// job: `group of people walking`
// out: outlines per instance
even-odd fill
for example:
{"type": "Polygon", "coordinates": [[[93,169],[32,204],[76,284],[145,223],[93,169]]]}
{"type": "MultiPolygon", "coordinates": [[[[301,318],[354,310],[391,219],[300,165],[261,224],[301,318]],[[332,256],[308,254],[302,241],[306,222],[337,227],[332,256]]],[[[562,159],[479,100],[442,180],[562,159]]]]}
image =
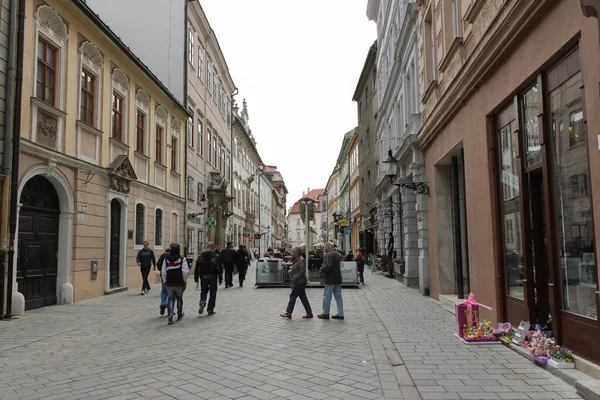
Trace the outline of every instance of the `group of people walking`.
{"type": "MultiPolygon", "coordinates": [[[[225,288],[233,287],[233,275],[236,268],[239,275],[239,286],[242,287],[250,261],[250,257],[244,245],[237,250],[234,249],[231,242],[227,243],[227,247],[219,252],[210,241],[205,250],[197,258],[194,271],[194,281],[200,290],[200,297],[198,313],[202,315],[206,308],[209,316],[215,314],[216,299],[218,286],[222,285],[225,273],[225,288]]],[[[161,291],[160,314],[168,313],[168,324],[174,323],[175,303],[177,306],[177,320],[184,318],[183,305],[183,294],[187,286],[190,269],[186,258],[181,255],[181,249],[179,243],[173,243],[156,262],[154,253],[148,246],[148,242],[144,242],[144,248],[138,252],[137,261],[143,278],[142,295],[147,294],[150,290],[148,278],[152,266],[160,270],[162,287],[161,291]]],[[[320,271],[324,279],[323,312],[316,316],[320,319],[330,319],[344,320],[342,291],[341,256],[332,243],[327,243],[324,248],[325,256],[320,271]],[[336,299],[337,313],[330,316],[330,310],[332,297],[336,299]]],[[[292,249],[293,264],[288,272],[292,283],[292,289],[286,311],[280,316],[291,320],[297,299],[300,298],[306,313],[302,318],[308,319],[313,318],[313,312],[306,293],[307,280],[305,261],[302,255],[302,248],[298,246],[292,249]]],[[[359,267],[360,278],[364,285],[363,275],[359,267]]],[[[364,260],[362,266],[364,270],[364,260]]]]}
{"type": "MultiPolygon", "coordinates": [[[[342,287],[341,263],[342,259],[341,254],[335,250],[332,243],[327,243],[324,247],[325,254],[322,267],[320,269],[324,281],[323,310],[322,314],[317,315],[318,318],[327,320],[331,318],[340,320],[344,319],[342,287]],[[330,316],[330,309],[332,297],[335,297],[337,308],[337,314],[330,316]]],[[[292,282],[292,289],[286,312],[281,314],[281,317],[291,319],[297,298],[299,297],[305,309],[306,314],[301,318],[313,318],[312,309],[306,294],[306,286],[308,281],[306,273],[305,259],[302,258],[302,248],[298,246],[292,249],[293,264],[289,271],[289,275],[292,282]]]]}
{"type": "MultiPolygon", "coordinates": [[[[194,280],[200,289],[199,314],[203,314],[205,307],[209,315],[215,314],[217,288],[223,283],[223,274],[225,270],[226,288],[233,287],[233,272],[236,267],[239,275],[239,283],[242,288],[245,278],[250,259],[245,246],[240,246],[238,250],[234,250],[231,242],[219,253],[212,242],[208,242],[205,251],[198,256],[194,272],[194,280]]],[[[172,243],[156,263],[154,252],[148,248],[148,242],[144,242],[144,248],[139,251],[137,257],[137,262],[140,267],[143,280],[141,295],[147,294],[151,289],[147,278],[152,267],[160,269],[162,288],[161,293],[160,314],[168,313],[168,324],[172,324],[174,320],[174,308],[177,303],[177,320],[181,320],[184,316],[183,307],[183,294],[186,288],[190,269],[186,258],[181,255],[181,249],[179,243],[172,243]]]]}

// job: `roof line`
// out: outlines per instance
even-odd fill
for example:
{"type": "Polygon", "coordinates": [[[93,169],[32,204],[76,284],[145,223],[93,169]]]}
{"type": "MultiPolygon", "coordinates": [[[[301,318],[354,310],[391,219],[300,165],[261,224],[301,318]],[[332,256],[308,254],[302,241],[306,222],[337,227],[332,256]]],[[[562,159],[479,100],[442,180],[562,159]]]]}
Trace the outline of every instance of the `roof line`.
{"type": "Polygon", "coordinates": [[[189,112],[186,108],[159,79],[133,52],[100,17],[100,16],[91,9],[84,0],[72,0],[73,3],[101,30],[108,36],[111,41],[115,44],[151,79],[187,116],[190,116],[189,112]]]}

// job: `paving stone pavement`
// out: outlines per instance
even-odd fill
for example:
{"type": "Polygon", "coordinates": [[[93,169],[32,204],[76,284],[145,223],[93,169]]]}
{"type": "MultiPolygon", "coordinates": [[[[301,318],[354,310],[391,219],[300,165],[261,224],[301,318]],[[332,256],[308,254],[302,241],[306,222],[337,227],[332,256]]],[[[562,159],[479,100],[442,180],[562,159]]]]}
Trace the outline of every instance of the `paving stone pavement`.
{"type": "MultiPolygon", "coordinates": [[[[185,318],[171,326],[158,314],[159,286],[154,284],[150,295],[141,296],[137,290],[28,312],[26,316],[10,321],[0,321],[0,399],[183,399],[409,399],[579,399],[572,387],[503,346],[466,346],[453,337],[454,317],[430,299],[419,295],[417,291],[380,275],[366,274],[367,284],[359,289],[344,289],[345,321],[302,320],[303,310],[299,300],[292,320],[283,320],[278,314],[285,311],[289,289],[257,289],[253,287],[254,273],[249,273],[249,279],[244,288],[219,289],[215,316],[197,315],[198,294],[192,282],[184,296],[185,318]]],[[[307,291],[315,314],[321,311],[322,288],[312,288],[307,291]]]]}

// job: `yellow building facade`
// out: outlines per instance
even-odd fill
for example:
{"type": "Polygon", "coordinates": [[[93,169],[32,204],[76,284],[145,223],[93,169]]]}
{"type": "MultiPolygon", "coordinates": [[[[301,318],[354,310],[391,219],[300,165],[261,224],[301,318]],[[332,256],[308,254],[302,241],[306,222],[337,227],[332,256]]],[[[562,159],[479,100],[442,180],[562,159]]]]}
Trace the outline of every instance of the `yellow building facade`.
{"type": "Polygon", "coordinates": [[[188,117],[186,109],[83,2],[27,1],[24,46],[24,67],[18,216],[13,313],[18,315],[25,310],[58,303],[65,303],[141,286],[142,280],[135,256],[147,240],[157,257],[174,241],[183,241],[185,202],[183,195],[185,174],[185,122],[188,117]]]}

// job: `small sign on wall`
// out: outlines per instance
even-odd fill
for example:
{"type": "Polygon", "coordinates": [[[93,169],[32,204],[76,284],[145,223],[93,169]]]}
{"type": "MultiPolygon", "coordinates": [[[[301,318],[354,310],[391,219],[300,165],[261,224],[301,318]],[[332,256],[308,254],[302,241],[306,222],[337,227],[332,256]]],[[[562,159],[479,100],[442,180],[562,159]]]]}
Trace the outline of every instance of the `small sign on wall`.
{"type": "Polygon", "coordinates": [[[85,222],[85,214],[81,213],[79,213],[78,216],[78,224],[84,224],[85,222]]]}
{"type": "Polygon", "coordinates": [[[128,240],[132,240],[133,238],[133,232],[134,234],[133,230],[128,230],[127,236],[128,238],[128,240]]]}

